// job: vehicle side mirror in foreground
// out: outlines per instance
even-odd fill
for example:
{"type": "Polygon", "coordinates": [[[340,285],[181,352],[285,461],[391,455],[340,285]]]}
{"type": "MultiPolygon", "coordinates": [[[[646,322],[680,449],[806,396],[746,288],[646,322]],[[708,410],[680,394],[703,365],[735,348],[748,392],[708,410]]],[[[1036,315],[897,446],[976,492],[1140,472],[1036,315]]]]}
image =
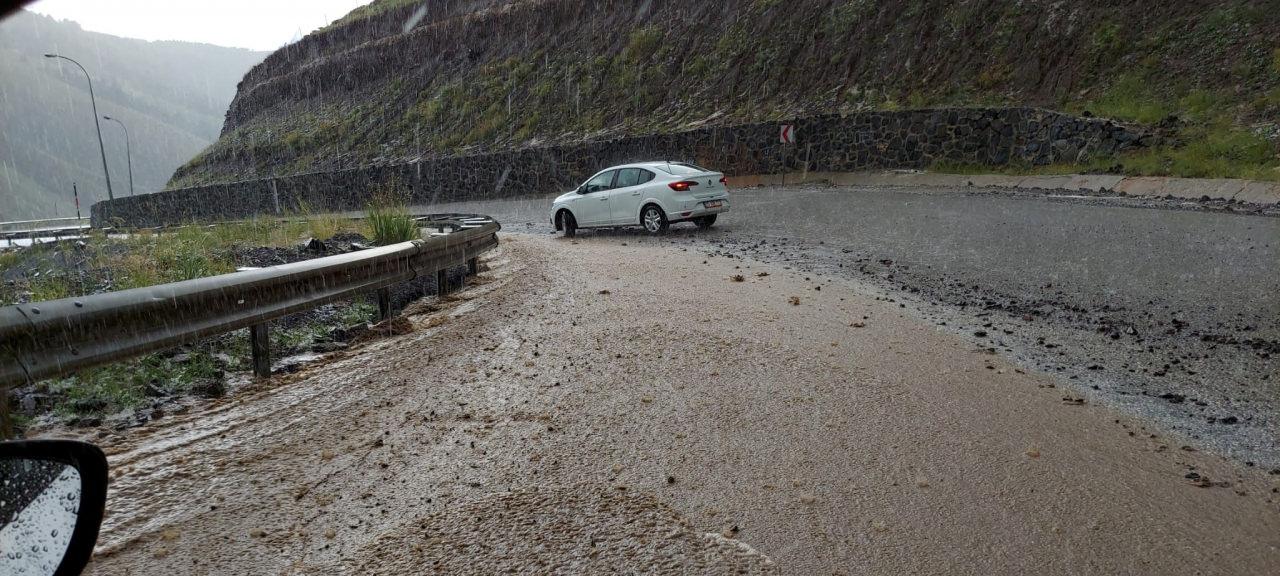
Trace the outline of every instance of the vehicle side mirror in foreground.
{"type": "Polygon", "coordinates": [[[0,574],[18,574],[36,576],[55,576],[79,574],[90,559],[103,517],[107,480],[107,462],[102,450],[90,444],[67,440],[34,440],[28,441],[0,442],[0,574]]]}

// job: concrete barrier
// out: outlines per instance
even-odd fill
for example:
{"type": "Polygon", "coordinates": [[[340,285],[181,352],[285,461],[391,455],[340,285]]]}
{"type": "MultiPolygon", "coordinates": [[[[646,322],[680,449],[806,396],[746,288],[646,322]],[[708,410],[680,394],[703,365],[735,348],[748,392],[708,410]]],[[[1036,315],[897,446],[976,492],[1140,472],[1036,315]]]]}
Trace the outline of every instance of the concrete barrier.
{"type": "Polygon", "coordinates": [[[1273,182],[1227,179],[1208,179],[1153,177],[1133,177],[1117,175],[1045,175],[1023,176],[992,174],[965,175],[914,171],[879,171],[839,173],[825,172],[732,176],[729,180],[730,187],[770,186],[827,183],[842,186],[916,186],[946,188],[987,187],[1079,191],[1113,191],[1133,196],[1166,197],[1197,199],[1231,200],[1256,204],[1280,204],[1280,182],[1273,182]]]}
{"type": "Polygon", "coordinates": [[[1233,198],[1234,200],[1258,204],[1273,204],[1280,203],[1280,185],[1268,182],[1261,182],[1247,181],[1242,188],[1233,198]]]}

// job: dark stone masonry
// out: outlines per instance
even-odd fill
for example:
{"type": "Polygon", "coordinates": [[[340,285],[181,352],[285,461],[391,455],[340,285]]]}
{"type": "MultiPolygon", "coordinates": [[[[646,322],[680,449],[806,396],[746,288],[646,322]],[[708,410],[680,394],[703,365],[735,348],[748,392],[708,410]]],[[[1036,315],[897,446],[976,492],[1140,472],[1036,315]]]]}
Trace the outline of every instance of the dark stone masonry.
{"type": "Polygon", "coordinates": [[[1076,161],[1091,155],[1109,155],[1125,149],[1149,145],[1152,136],[1140,128],[1100,118],[1084,118],[1036,108],[945,109],[821,116],[791,121],[702,128],[687,131],[464,156],[427,159],[404,164],[366,167],[178,189],[96,203],[92,208],[93,225],[155,226],[279,215],[297,212],[303,206],[313,213],[362,209],[378,190],[393,190],[412,204],[557,193],[569,190],[596,171],[613,164],[646,160],[688,160],[733,175],[775,174],[786,171],[843,172],[881,169],[926,168],[938,162],[999,166],[1013,162],[1037,164],[1076,161]],[[795,125],[795,144],[780,144],[779,131],[783,122],[795,125]]]}

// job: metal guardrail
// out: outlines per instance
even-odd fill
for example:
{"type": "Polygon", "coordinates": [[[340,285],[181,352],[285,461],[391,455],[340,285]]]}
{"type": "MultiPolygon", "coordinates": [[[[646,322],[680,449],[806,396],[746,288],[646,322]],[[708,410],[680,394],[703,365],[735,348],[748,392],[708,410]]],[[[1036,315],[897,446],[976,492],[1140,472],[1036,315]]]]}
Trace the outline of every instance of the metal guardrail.
{"type": "MultiPolygon", "coordinates": [[[[138,230],[148,230],[154,233],[162,233],[166,231],[179,229],[189,225],[182,225],[119,229],[108,227],[91,228],[88,219],[66,218],[55,218],[53,219],[5,222],[0,222],[0,241],[4,242],[4,247],[13,247],[16,240],[50,238],[56,241],[69,238],[78,238],[91,231],[109,234],[118,233],[131,233],[138,230]],[[16,225],[46,223],[53,223],[59,221],[77,222],[75,225],[18,228],[16,225]]],[[[469,214],[442,214],[413,215],[414,219],[425,225],[435,226],[437,222],[451,218],[488,218],[469,214]]],[[[278,223],[306,221],[306,218],[277,218],[278,223]]],[[[228,223],[245,222],[245,220],[231,220],[226,221],[203,223],[209,226],[228,223]]],[[[366,216],[356,215],[347,217],[353,219],[362,219],[366,216]]]]}
{"type": "MultiPolygon", "coordinates": [[[[78,238],[91,231],[109,234],[118,233],[131,233],[138,230],[148,230],[154,233],[161,233],[182,228],[189,225],[147,227],[134,229],[128,228],[118,230],[111,227],[90,228],[89,219],[65,218],[6,222],[0,222],[0,241],[4,241],[3,247],[14,247],[17,240],[50,238],[55,241],[78,238]],[[43,223],[53,223],[57,221],[75,221],[76,225],[20,228],[16,225],[43,223]]],[[[452,218],[488,218],[469,214],[442,214],[413,215],[414,219],[425,225],[435,226],[438,222],[452,218]]],[[[275,220],[282,223],[305,221],[307,218],[279,218],[275,220]]],[[[245,220],[230,220],[201,224],[210,226],[218,224],[245,222],[245,220]]],[[[349,219],[364,219],[363,215],[353,215],[349,219]]]]}
{"type": "Polygon", "coordinates": [[[56,228],[87,227],[91,224],[88,218],[66,217],[49,218],[0,222],[0,231],[6,231],[25,230],[35,228],[56,228]]]}
{"type": "Polygon", "coordinates": [[[271,373],[265,322],[363,292],[377,292],[381,318],[390,317],[389,285],[435,274],[439,294],[448,292],[446,270],[466,264],[469,275],[475,273],[477,255],[496,246],[499,224],[487,216],[450,214],[418,218],[420,225],[439,230],[425,239],[293,263],[192,280],[88,296],[0,307],[0,385],[10,385],[70,374],[80,370],[194,342],[202,338],[250,327],[254,372],[262,377],[271,373]]]}
{"type": "Polygon", "coordinates": [[[0,222],[0,240],[4,240],[7,246],[13,246],[15,240],[43,238],[52,238],[56,240],[66,237],[75,237],[83,234],[90,229],[89,219],[70,218],[54,218],[19,221],[0,222]]]}

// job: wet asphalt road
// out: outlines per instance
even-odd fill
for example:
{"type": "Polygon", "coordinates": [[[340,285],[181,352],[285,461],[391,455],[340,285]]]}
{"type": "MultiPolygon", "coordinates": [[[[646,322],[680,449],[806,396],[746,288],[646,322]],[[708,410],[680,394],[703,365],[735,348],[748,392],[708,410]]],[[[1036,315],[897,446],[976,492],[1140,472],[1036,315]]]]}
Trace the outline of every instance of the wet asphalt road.
{"type": "MultiPolygon", "coordinates": [[[[1205,209],[1183,202],[981,190],[802,186],[735,189],[731,209],[709,233],[696,232],[689,223],[673,226],[670,241],[696,245],[714,257],[746,257],[789,264],[801,270],[855,275],[883,288],[886,299],[896,299],[943,330],[953,331],[1036,370],[1060,375],[1065,383],[1087,397],[1152,419],[1197,444],[1261,466],[1280,467],[1279,378],[1275,356],[1280,355],[1280,217],[1205,209]]],[[[422,210],[483,212],[498,218],[509,231],[549,231],[549,197],[425,206],[422,210]]],[[[588,232],[588,234],[641,235],[641,230],[588,232]]]]}
{"type": "MultiPolygon", "coordinates": [[[[1124,206],[1102,200],[1040,195],[966,194],[929,189],[887,188],[799,187],[734,190],[732,210],[718,223],[719,230],[737,235],[807,240],[866,254],[884,255],[917,266],[931,267],[938,273],[971,278],[1011,294],[1038,293],[1051,282],[1066,299],[1078,304],[1142,308],[1154,297],[1176,310],[1201,311],[1209,317],[1233,322],[1236,313],[1280,316],[1280,270],[1280,218],[1124,206]]],[[[549,198],[443,204],[488,213],[509,226],[533,223],[547,229],[549,198]]],[[[1273,322],[1270,338],[1280,337],[1273,322]]]]}

